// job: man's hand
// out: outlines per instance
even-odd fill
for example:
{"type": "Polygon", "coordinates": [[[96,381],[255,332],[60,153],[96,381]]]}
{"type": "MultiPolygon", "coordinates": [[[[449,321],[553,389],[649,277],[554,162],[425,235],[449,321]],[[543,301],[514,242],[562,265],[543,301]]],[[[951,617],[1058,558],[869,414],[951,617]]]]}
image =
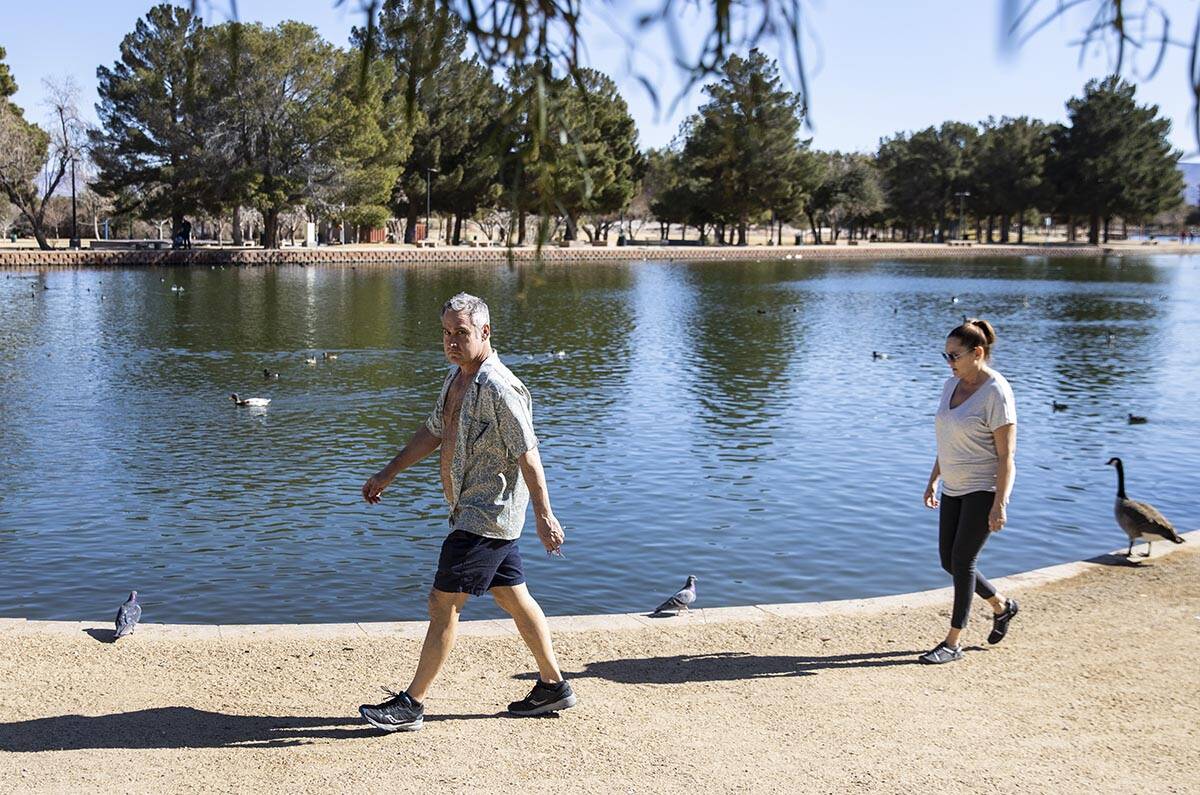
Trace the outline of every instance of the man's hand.
{"type": "Polygon", "coordinates": [[[1003,528],[1007,521],[1005,504],[996,501],[993,505],[989,515],[988,522],[990,532],[998,532],[1003,528]]]}
{"type": "Polygon", "coordinates": [[[543,515],[538,515],[536,519],[536,527],[538,536],[547,552],[554,552],[560,548],[564,542],[565,538],[564,532],[556,517],[551,513],[543,515]]]}
{"type": "Polygon", "coordinates": [[[381,500],[381,495],[383,491],[391,482],[391,478],[387,477],[385,471],[380,471],[368,479],[364,484],[362,488],[363,499],[370,504],[378,504],[381,500]]]}
{"type": "Polygon", "coordinates": [[[923,501],[926,508],[935,509],[940,505],[937,495],[937,482],[935,481],[928,484],[924,494],[923,501]]]}

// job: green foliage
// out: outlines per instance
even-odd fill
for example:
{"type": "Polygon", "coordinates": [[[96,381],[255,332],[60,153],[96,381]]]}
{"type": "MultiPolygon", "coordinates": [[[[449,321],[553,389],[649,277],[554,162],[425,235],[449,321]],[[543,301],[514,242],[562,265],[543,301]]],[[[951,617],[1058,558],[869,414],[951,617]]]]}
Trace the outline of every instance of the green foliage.
{"type": "Polygon", "coordinates": [[[1050,171],[1057,190],[1061,212],[1085,215],[1091,219],[1090,240],[1097,242],[1099,220],[1115,215],[1136,219],[1146,218],[1179,205],[1184,184],[1177,168],[1180,153],[1172,149],[1167,138],[1171,125],[1169,120],[1159,117],[1157,105],[1138,106],[1134,86],[1116,77],[1088,82],[1082,97],[1071,99],[1067,104],[1070,125],[1057,127],[1053,133],[1053,156],[1050,171]]]}
{"type": "Polygon", "coordinates": [[[7,102],[17,91],[18,87],[5,60],[7,56],[6,49],[0,45],[0,101],[7,102]]]}
{"type": "Polygon", "coordinates": [[[97,68],[100,128],[90,132],[93,159],[100,171],[95,190],[133,203],[118,210],[137,209],[145,217],[171,217],[177,226],[185,213],[196,211],[205,200],[211,174],[205,151],[210,142],[202,116],[215,99],[201,72],[201,21],[183,8],[164,4],[153,7],[120,44],[120,58],[110,67],[97,68]]]}
{"type": "Polygon", "coordinates": [[[348,224],[372,229],[384,228],[391,215],[390,209],[381,205],[357,205],[352,207],[347,207],[343,217],[348,224]]]}
{"type": "Polygon", "coordinates": [[[944,233],[946,216],[955,211],[956,194],[968,190],[973,169],[972,159],[978,132],[973,125],[949,121],[937,127],[930,127],[912,134],[900,133],[881,142],[877,158],[885,193],[894,218],[902,224],[935,226],[944,233]]]}
{"type": "Polygon", "coordinates": [[[1034,207],[1049,207],[1053,200],[1045,176],[1051,142],[1050,129],[1045,123],[1025,117],[1014,118],[1004,117],[998,122],[990,118],[982,124],[982,130],[975,147],[971,180],[971,207],[979,212],[1002,215],[1001,242],[1008,242],[1009,219],[1014,216],[1023,222],[1024,212],[1034,207]]]}
{"type": "Polygon", "coordinates": [[[794,199],[791,180],[797,171],[801,148],[798,137],[802,114],[800,98],[783,88],[776,65],[758,50],[752,50],[747,57],[731,56],[722,69],[723,79],[705,87],[709,100],[689,123],[683,155],[699,184],[704,201],[714,209],[715,220],[738,225],[738,244],[745,244],[746,226],[755,218],[768,210],[783,207],[794,199]]]}
{"type": "MultiPolygon", "coordinates": [[[[394,103],[414,128],[412,146],[402,166],[391,197],[392,208],[407,218],[406,239],[412,241],[416,221],[426,210],[426,180],[430,178],[430,200],[433,210],[452,212],[460,218],[471,216],[481,205],[493,202],[499,196],[500,130],[505,96],[488,69],[466,54],[466,37],[459,19],[434,0],[387,0],[381,8],[374,49],[393,71],[393,78],[385,93],[386,102],[394,103]]],[[[356,30],[354,40],[365,53],[366,31],[356,30]]]]}
{"type": "Polygon", "coordinates": [[[872,158],[859,154],[834,153],[820,153],[817,159],[818,165],[813,171],[816,181],[804,204],[805,212],[808,216],[817,242],[821,242],[820,227],[827,226],[831,227],[835,243],[842,224],[862,223],[880,213],[884,206],[883,192],[879,175],[872,158]]]}

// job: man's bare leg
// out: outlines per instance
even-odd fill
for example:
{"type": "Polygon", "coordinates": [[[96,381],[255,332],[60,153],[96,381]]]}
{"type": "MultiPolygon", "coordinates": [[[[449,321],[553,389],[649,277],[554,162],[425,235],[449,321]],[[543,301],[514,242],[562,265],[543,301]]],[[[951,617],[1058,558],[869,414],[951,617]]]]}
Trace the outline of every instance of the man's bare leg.
{"type": "Polygon", "coordinates": [[[523,583],[515,586],[498,586],[491,588],[491,594],[498,605],[511,615],[521,636],[535,658],[539,671],[539,677],[544,682],[553,684],[564,680],[554,652],[546,619],[539,605],[529,592],[527,586],[523,583]]]}
{"type": "Polygon", "coordinates": [[[452,593],[432,589],[429,598],[429,609],[430,621],[422,647],[419,662],[411,683],[406,692],[414,701],[423,702],[428,691],[454,646],[460,613],[469,597],[467,593],[452,593]]]}

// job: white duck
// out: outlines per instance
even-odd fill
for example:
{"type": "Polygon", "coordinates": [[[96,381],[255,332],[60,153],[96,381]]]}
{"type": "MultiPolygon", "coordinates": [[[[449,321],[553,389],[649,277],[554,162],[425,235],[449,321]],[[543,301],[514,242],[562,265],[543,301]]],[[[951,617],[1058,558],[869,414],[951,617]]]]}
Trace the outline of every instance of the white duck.
{"type": "Polygon", "coordinates": [[[253,397],[249,398],[241,398],[237,393],[233,393],[230,398],[237,406],[260,407],[266,407],[272,400],[268,398],[253,397]]]}

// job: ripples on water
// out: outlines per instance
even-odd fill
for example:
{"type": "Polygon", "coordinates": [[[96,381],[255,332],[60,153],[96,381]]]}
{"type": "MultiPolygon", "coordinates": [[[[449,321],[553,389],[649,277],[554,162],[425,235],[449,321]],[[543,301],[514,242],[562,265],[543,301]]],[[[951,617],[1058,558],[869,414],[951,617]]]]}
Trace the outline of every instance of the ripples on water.
{"type": "MultiPolygon", "coordinates": [[[[965,313],[991,319],[1001,336],[994,363],[1013,384],[1019,407],[1018,477],[1007,529],[986,548],[980,565],[991,577],[1072,559],[1124,544],[1110,514],[1116,476],[1104,463],[1112,454],[1125,457],[1131,495],[1152,501],[1183,530],[1197,526],[1195,502],[1200,257],[889,262],[648,263],[535,267],[0,270],[0,614],[44,618],[106,618],[132,587],[142,592],[148,620],[175,622],[362,621],[421,618],[446,522],[433,458],[399,477],[378,507],[364,504],[358,490],[426,417],[445,373],[436,309],[447,296],[464,289],[489,299],[500,354],[531,389],[555,510],[568,532],[567,561],[545,559],[529,522],[522,544],[532,588],[549,614],[645,610],[695,573],[704,606],[871,596],[945,585],[936,556],[936,516],[919,505],[934,452],[932,415],[946,371],[938,355],[945,334],[965,313]],[[273,399],[266,410],[236,408],[227,397],[230,392],[273,399]],[[1129,426],[1128,412],[1149,415],[1149,425],[1129,426]],[[278,381],[263,381],[263,367],[282,373],[278,381]]],[[[469,617],[500,616],[488,600],[477,600],[469,617]]]]}

